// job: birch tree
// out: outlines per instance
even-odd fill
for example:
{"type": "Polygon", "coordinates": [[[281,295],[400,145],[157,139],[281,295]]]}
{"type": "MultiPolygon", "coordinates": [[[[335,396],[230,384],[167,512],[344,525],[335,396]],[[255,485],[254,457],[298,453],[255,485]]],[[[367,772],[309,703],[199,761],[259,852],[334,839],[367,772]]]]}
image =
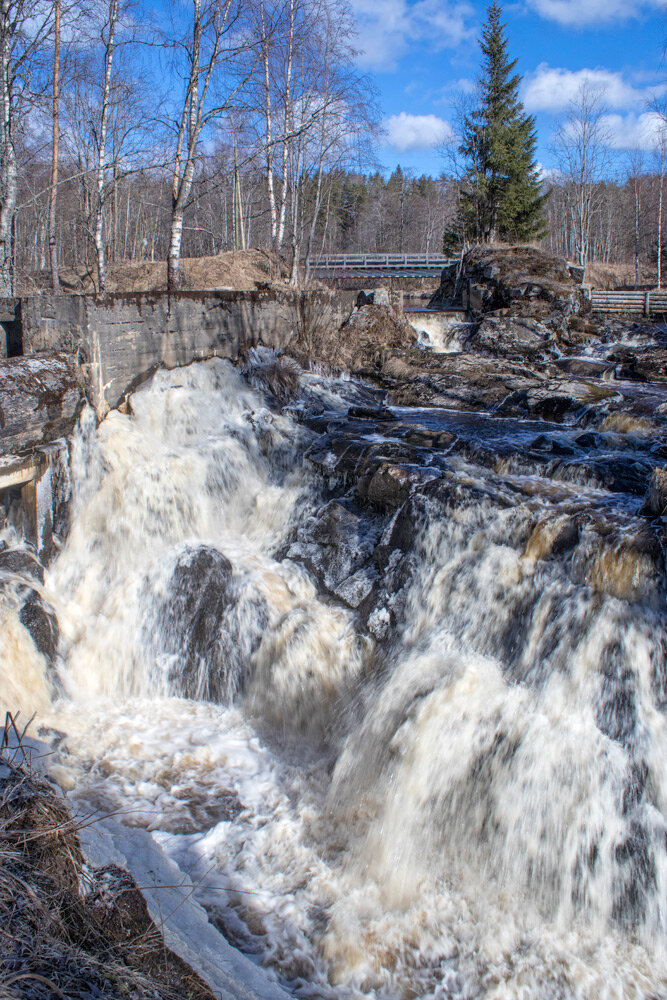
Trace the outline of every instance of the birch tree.
{"type": "Polygon", "coordinates": [[[192,0],[192,18],[190,32],[178,46],[183,69],[184,94],[179,116],[173,125],[176,141],[172,169],[172,199],[169,247],[167,261],[167,281],[169,289],[176,289],[183,283],[180,264],[184,214],[190,199],[199,157],[202,134],[213,121],[229,110],[236,95],[246,80],[241,79],[226,87],[223,71],[246,46],[242,31],[242,11],[238,0],[192,0]]]}
{"type": "Polygon", "coordinates": [[[54,46],[53,69],[52,124],[52,159],[51,182],[49,201],[49,252],[52,288],[54,292],[58,292],[60,285],[58,271],[57,236],[57,199],[60,131],[59,110],[60,84],[61,13],[61,0],[54,0],[54,46]]]}
{"type": "Polygon", "coordinates": [[[654,157],[658,179],[658,193],[656,219],[657,227],[657,286],[659,290],[662,286],[662,225],[665,169],[667,161],[667,129],[663,123],[654,150],[654,157]]]}
{"type": "Polygon", "coordinates": [[[24,0],[0,0],[0,296],[11,296],[14,292],[13,243],[17,198],[17,168],[16,133],[35,95],[32,84],[39,69],[38,62],[53,31],[53,8],[51,2],[28,2],[24,0]]]}
{"type": "Polygon", "coordinates": [[[119,12],[117,0],[110,0],[108,11],[108,20],[102,32],[102,37],[104,48],[104,77],[101,100],[101,110],[97,151],[96,190],[94,236],[99,290],[104,290],[106,286],[106,266],[103,233],[103,211],[105,196],[105,179],[107,164],[107,139],[111,101],[111,85],[116,33],[119,12]]]}
{"type": "Polygon", "coordinates": [[[601,91],[586,81],[570,105],[566,117],[555,136],[555,149],[564,185],[569,222],[576,256],[579,264],[585,266],[589,256],[591,240],[591,227],[601,194],[601,185],[609,168],[609,133],[604,119],[605,109],[601,91]]]}

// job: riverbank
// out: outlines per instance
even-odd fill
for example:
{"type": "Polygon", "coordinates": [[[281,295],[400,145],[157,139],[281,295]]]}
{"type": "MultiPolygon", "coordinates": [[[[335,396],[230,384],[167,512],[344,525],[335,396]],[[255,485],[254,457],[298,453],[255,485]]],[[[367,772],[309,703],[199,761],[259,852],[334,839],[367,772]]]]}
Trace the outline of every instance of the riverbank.
{"type": "Polygon", "coordinates": [[[114,813],[113,842],[131,865],[135,844],[152,845],[186,876],[212,930],[266,969],[270,987],[304,998],[388,997],[555,996],[569,1000],[660,996],[667,987],[663,902],[667,873],[665,755],[667,617],[660,476],[667,450],[660,326],[633,326],[555,309],[530,280],[524,315],[497,304],[460,325],[459,350],[436,355],[387,303],[360,300],[338,354],[325,337],[287,353],[254,346],[236,367],[220,357],[152,375],[100,423],[87,408],[70,441],[71,496],[67,527],[45,567],[6,524],[0,561],[0,691],[38,713],[39,734],[51,747],[50,770],[78,813],[114,813]],[[500,340],[483,332],[503,326],[500,340]]]}

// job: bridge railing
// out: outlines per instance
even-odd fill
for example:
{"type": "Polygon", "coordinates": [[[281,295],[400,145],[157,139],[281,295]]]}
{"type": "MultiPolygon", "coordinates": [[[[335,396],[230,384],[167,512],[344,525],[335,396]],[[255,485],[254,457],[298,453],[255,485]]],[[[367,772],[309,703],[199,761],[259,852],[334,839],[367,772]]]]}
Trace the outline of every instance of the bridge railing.
{"type": "Polygon", "coordinates": [[[452,261],[442,254],[430,253],[407,253],[403,254],[383,253],[346,253],[342,254],[323,254],[310,261],[310,270],[327,271],[364,271],[381,269],[387,271],[410,269],[427,269],[431,271],[439,271],[452,261]]]}

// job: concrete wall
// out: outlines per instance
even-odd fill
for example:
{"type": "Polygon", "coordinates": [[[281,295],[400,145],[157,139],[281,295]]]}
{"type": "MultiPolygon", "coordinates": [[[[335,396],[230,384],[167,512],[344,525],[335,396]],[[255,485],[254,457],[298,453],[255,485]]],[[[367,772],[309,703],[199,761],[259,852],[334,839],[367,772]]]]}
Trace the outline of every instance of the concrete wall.
{"type": "Polygon", "coordinates": [[[301,293],[291,289],[269,289],[264,290],[205,292],[113,294],[97,298],[73,295],[40,295],[21,300],[23,355],[57,350],[75,355],[85,374],[88,396],[100,415],[121,403],[125,395],[159,366],[174,367],[213,356],[235,359],[249,348],[258,344],[281,349],[297,335],[314,311],[336,330],[350,313],[354,296],[324,291],[301,293]]]}

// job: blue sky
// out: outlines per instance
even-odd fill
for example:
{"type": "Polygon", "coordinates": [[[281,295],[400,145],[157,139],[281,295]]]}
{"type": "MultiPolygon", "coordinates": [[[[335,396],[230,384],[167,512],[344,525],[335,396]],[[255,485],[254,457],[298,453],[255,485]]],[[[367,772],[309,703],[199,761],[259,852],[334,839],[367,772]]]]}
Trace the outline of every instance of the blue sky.
{"type": "MultiPolygon", "coordinates": [[[[651,100],[667,94],[667,62],[663,50],[667,37],[667,0],[521,0],[503,5],[510,55],[519,59],[517,69],[523,77],[522,98],[527,110],[536,116],[539,136],[538,161],[548,170],[556,165],[550,141],[570,102],[585,79],[603,94],[609,142],[619,173],[630,148],[642,148],[648,160],[656,135],[656,117],[650,113],[651,100]]],[[[480,53],[477,41],[488,3],[451,0],[352,0],[359,29],[357,44],[360,65],[372,75],[378,87],[386,137],[378,155],[385,170],[391,171],[398,164],[415,172],[436,175],[449,167],[439,150],[453,120],[456,96],[471,90],[478,72],[480,53]]]]}

